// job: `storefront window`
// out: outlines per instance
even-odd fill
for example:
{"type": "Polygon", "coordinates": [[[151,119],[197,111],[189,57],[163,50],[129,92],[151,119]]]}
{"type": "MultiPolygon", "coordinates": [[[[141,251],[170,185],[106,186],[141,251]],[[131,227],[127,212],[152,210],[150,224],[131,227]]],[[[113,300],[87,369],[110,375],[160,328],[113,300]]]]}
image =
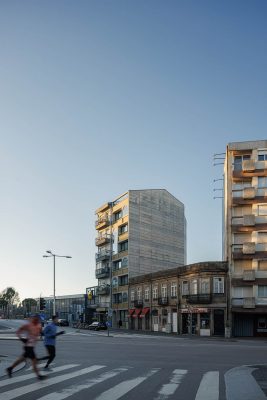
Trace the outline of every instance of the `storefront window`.
{"type": "Polygon", "coordinates": [[[200,315],[200,329],[209,329],[210,327],[210,314],[208,313],[203,313],[201,314],[200,315]]]}

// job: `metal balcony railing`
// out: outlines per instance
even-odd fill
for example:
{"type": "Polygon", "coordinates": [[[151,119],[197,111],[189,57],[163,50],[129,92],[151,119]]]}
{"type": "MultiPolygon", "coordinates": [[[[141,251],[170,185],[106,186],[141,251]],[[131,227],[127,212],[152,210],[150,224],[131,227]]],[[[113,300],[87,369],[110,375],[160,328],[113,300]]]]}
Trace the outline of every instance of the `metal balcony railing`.
{"type": "Polygon", "coordinates": [[[159,297],[158,300],[158,305],[168,305],[168,297],[159,297]]]}
{"type": "Polygon", "coordinates": [[[110,268],[108,267],[102,267],[104,268],[96,269],[95,274],[95,275],[97,279],[102,278],[104,278],[109,277],[110,273],[110,268]]]}
{"type": "Polygon", "coordinates": [[[212,302],[212,297],[210,293],[206,294],[190,294],[186,296],[187,300],[187,303],[194,304],[208,304],[212,302]]]}

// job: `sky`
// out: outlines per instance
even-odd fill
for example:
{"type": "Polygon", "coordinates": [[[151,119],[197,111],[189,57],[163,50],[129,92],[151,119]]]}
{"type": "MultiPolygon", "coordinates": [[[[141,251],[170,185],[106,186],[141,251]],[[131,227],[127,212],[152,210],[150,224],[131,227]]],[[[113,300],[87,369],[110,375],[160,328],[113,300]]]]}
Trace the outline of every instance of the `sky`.
{"type": "Polygon", "coordinates": [[[220,197],[221,181],[212,182],[222,177],[222,164],[214,166],[213,154],[224,153],[228,142],[266,139],[267,114],[266,110],[267,90],[267,2],[263,0],[193,0],[85,0],[32,0],[0,0],[0,181],[1,185],[0,208],[0,291],[9,286],[15,287],[21,298],[53,295],[53,259],[42,257],[47,249],[61,255],[70,255],[73,259],[57,258],[56,263],[56,295],[85,293],[85,288],[95,284],[95,209],[129,189],[164,188],[184,203],[187,222],[187,263],[221,260],[222,203],[220,197]]]}

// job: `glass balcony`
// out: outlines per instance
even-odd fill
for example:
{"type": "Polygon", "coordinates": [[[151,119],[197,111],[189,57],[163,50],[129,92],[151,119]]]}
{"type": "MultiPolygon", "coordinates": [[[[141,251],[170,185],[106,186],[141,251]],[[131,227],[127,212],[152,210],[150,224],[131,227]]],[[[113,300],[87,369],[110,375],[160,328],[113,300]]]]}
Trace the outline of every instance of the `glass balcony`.
{"type": "Polygon", "coordinates": [[[109,260],[110,258],[110,250],[105,250],[98,252],[95,257],[96,257],[96,262],[104,261],[105,260],[109,260]]]}
{"type": "Polygon", "coordinates": [[[97,279],[102,278],[106,278],[110,276],[110,268],[108,267],[102,267],[104,268],[96,269],[95,274],[95,275],[97,279]]]}

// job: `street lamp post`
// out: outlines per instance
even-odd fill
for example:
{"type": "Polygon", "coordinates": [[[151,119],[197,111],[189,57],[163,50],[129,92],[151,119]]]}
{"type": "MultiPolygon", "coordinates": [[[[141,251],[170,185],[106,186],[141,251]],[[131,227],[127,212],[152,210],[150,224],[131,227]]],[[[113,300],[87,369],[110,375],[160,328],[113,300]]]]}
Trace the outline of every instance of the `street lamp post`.
{"type": "Polygon", "coordinates": [[[56,257],[67,258],[73,258],[70,256],[66,256],[54,254],[51,250],[46,251],[46,253],[49,253],[42,256],[46,258],[49,257],[53,257],[53,315],[56,315],[56,304],[55,287],[55,261],[56,257]]]}

